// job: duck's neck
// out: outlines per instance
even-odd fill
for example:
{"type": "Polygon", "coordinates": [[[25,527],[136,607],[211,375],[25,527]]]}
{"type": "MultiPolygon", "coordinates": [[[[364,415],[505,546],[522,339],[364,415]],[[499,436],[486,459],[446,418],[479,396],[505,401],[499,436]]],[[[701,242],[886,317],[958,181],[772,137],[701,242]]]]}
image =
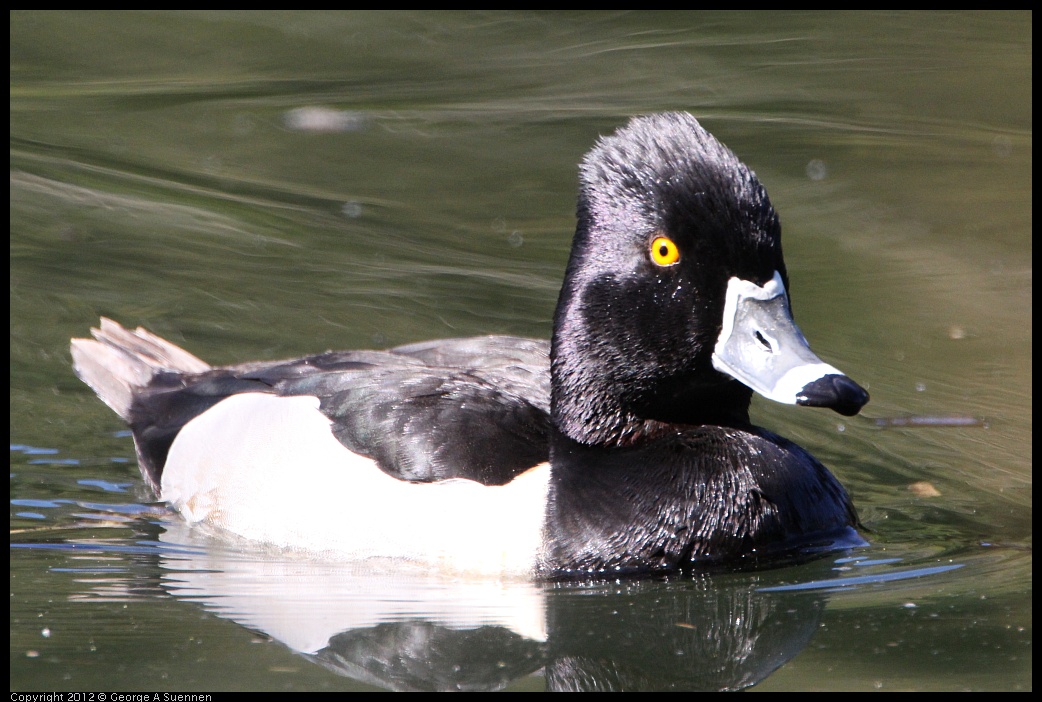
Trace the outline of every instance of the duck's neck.
{"type": "Polygon", "coordinates": [[[650,357],[643,350],[624,347],[624,333],[587,322],[572,300],[570,306],[563,293],[558,309],[551,349],[551,414],[554,425],[560,433],[583,445],[613,447],[635,446],[691,425],[714,425],[741,428],[750,426],[748,412],[752,391],[737,381],[726,379],[709,367],[696,371],[670,375],[661,373],[661,366],[642,367],[643,360],[650,357]],[[656,377],[649,368],[660,371],[656,377]]]}
{"type": "Polygon", "coordinates": [[[561,367],[552,360],[551,416],[554,426],[562,434],[574,441],[587,446],[622,447],[635,446],[690,427],[708,425],[737,428],[751,427],[748,411],[751,392],[735,383],[725,391],[718,389],[687,389],[670,398],[659,397],[655,406],[644,406],[638,397],[629,401],[620,395],[612,384],[588,370],[561,367]]]}

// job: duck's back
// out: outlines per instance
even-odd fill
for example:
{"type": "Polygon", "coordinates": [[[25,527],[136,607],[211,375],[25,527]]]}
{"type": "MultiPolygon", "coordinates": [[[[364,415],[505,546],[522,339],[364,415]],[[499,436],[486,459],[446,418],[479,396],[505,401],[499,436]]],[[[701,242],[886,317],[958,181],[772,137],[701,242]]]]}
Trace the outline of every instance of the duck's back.
{"type": "Polygon", "coordinates": [[[73,347],[77,372],[132,427],[143,473],[154,488],[159,489],[171,447],[188,423],[200,420],[220,404],[237,395],[257,393],[284,398],[314,398],[334,437],[351,453],[370,458],[389,476],[414,483],[463,478],[487,485],[500,485],[549,458],[549,343],[543,340],[504,336],[449,339],[397,347],[386,351],[333,352],[292,360],[213,367],[144,330],[129,331],[105,319],[94,340],[77,340],[73,347]]]}

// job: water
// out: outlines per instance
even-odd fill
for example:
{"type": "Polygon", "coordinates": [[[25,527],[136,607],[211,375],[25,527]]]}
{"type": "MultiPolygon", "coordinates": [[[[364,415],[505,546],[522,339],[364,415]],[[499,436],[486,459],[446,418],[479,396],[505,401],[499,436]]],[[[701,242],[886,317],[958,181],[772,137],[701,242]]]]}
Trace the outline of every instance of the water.
{"type": "Polygon", "coordinates": [[[716,688],[874,690],[1031,689],[1031,15],[1014,13],[666,13],[15,13],[11,14],[11,690],[72,690],[716,688]],[[819,355],[868,387],[873,401],[857,419],[755,401],[754,420],[802,444],[832,469],[852,493],[873,546],[853,554],[767,572],[558,586],[470,581],[418,573],[307,562],[188,530],[144,490],[124,427],[71,373],[67,346],[102,315],[150,328],[213,363],[296,356],[332,348],[380,347],[430,338],[490,333],[547,336],[573,225],[576,164],[595,139],[639,112],[688,109],[759,174],[781,215],[796,318],[819,355]]]}

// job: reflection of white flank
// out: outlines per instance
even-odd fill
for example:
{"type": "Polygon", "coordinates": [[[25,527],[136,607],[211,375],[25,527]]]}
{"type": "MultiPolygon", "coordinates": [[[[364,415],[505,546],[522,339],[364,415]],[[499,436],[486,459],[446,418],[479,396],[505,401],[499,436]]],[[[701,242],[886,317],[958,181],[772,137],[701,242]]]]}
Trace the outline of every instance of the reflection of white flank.
{"type": "Polygon", "coordinates": [[[271,636],[298,652],[315,653],[326,647],[334,635],[385,623],[427,621],[458,631],[493,625],[506,628],[529,640],[546,641],[544,593],[534,582],[452,577],[397,563],[366,562],[350,563],[321,562],[302,554],[239,549],[225,537],[211,537],[206,528],[171,519],[159,541],[176,547],[163,557],[164,586],[176,597],[201,603],[210,612],[271,636]]]}

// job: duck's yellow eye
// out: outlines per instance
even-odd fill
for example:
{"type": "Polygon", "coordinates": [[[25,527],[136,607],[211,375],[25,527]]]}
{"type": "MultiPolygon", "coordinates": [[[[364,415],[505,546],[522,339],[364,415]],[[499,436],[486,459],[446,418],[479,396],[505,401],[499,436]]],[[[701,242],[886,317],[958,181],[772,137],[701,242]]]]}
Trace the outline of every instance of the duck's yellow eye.
{"type": "Polygon", "coordinates": [[[657,236],[651,243],[650,249],[651,257],[655,264],[662,266],[669,266],[674,264],[680,259],[680,253],[676,244],[670,239],[664,236],[657,236]]]}

